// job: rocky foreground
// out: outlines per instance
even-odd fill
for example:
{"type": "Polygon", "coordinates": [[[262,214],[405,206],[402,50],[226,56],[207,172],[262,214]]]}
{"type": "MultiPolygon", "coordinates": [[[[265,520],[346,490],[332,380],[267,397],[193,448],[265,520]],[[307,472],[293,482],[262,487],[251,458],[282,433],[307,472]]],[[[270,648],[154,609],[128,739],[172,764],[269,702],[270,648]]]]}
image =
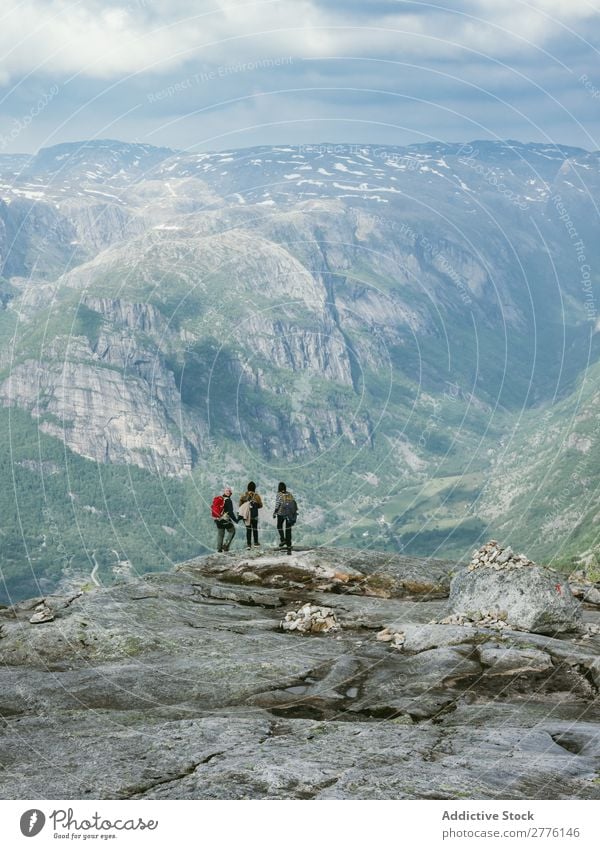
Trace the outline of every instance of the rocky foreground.
{"type": "Polygon", "coordinates": [[[70,597],[37,598],[0,611],[0,798],[215,799],[600,798],[600,664],[599,607],[593,600],[592,585],[579,573],[575,596],[562,576],[516,559],[492,542],[465,568],[452,563],[367,552],[325,549],[282,556],[277,552],[216,555],[189,561],[171,572],[147,575],[135,581],[70,597]]]}

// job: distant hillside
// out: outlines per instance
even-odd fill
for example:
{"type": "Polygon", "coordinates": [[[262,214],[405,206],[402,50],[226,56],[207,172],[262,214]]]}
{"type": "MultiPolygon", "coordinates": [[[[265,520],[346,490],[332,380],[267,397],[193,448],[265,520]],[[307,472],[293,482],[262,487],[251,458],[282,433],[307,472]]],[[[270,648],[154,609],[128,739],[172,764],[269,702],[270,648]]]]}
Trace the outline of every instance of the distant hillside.
{"type": "Polygon", "coordinates": [[[596,554],[596,512],[587,502],[597,455],[591,387],[597,372],[598,199],[600,154],[574,148],[514,142],[420,145],[405,147],[346,145],[279,146],[196,154],[106,140],[58,145],[31,157],[0,155],[0,397],[4,422],[0,461],[5,471],[0,516],[4,597],[90,576],[107,582],[126,571],[161,568],[214,545],[208,502],[225,481],[241,491],[250,477],[256,479],[270,509],[278,480],[288,481],[302,507],[298,531],[306,545],[343,544],[463,558],[483,537],[498,536],[548,559],[596,554]],[[575,502],[564,494],[577,460],[586,458],[585,485],[575,502]]]}

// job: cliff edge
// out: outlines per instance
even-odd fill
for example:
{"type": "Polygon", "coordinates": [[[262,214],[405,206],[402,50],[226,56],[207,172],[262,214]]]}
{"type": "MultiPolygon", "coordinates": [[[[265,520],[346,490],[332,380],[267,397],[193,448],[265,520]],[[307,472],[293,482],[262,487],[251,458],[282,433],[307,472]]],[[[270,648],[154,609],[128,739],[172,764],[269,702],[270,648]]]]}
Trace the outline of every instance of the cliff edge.
{"type": "Polygon", "coordinates": [[[211,799],[600,798],[600,676],[598,604],[572,603],[573,621],[555,633],[532,633],[485,609],[458,616],[448,599],[451,581],[469,573],[464,564],[363,551],[320,549],[284,555],[270,551],[213,555],[188,561],[172,571],[70,597],[37,598],[0,610],[0,798],[211,799]]]}

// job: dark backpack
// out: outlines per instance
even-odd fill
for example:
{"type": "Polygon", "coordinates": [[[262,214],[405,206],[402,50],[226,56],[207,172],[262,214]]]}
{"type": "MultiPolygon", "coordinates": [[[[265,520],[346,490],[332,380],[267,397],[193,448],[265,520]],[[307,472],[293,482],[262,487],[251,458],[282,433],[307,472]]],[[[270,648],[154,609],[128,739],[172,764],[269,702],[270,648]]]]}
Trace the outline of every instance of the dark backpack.
{"type": "Polygon", "coordinates": [[[284,516],[290,525],[296,524],[298,510],[296,502],[292,494],[287,492],[281,494],[281,501],[279,511],[279,515],[284,516]]]}
{"type": "Polygon", "coordinates": [[[220,519],[223,517],[225,500],[223,496],[219,495],[214,497],[212,502],[211,509],[211,515],[214,520],[220,519]]]}

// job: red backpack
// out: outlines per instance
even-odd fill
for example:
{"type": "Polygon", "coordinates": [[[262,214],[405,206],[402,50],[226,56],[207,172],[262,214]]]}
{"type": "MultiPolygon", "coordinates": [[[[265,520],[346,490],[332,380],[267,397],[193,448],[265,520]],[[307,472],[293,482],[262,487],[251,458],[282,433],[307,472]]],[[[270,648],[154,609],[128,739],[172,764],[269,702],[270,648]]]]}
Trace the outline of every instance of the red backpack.
{"type": "Polygon", "coordinates": [[[211,515],[213,519],[219,519],[223,517],[225,500],[222,494],[214,497],[212,502],[211,509],[211,515]]]}

